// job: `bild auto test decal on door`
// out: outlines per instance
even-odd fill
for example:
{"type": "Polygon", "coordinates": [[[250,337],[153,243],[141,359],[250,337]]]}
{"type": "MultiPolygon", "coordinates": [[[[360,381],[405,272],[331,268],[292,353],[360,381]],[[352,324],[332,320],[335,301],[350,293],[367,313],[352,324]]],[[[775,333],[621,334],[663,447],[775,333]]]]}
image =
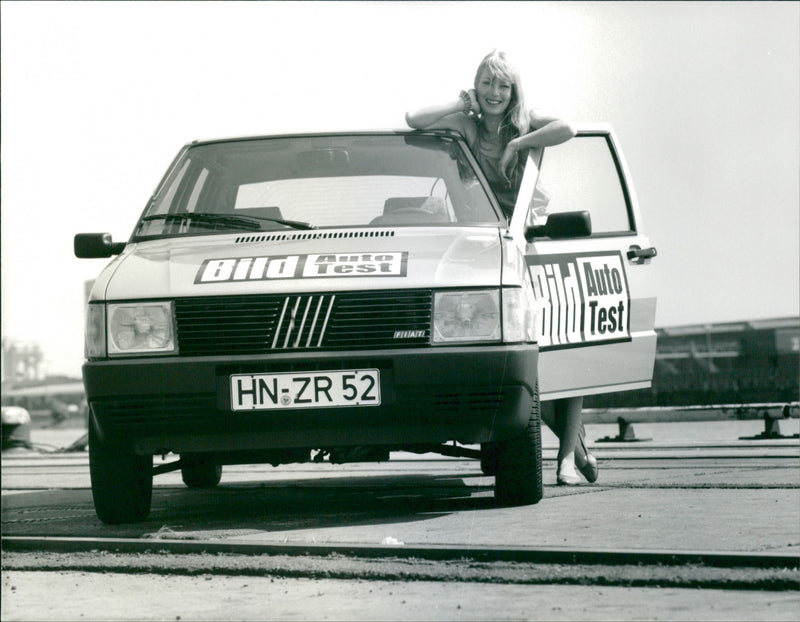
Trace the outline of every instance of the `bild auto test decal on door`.
{"type": "Polygon", "coordinates": [[[631,341],[629,316],[630,295],[624,263],[620,252],[598,252],[583,254],[530,255],[527,259],[537,305],[537,328],[540,350],[580,346],[603,342],[631,341]]]}

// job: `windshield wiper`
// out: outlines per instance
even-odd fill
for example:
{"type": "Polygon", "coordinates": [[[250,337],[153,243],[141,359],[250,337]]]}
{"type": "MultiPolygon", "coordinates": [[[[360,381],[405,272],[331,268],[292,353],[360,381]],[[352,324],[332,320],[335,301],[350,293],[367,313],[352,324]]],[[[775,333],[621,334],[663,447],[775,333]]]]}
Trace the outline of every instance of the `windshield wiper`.
{"type": "Polygon", "coordinates": [[[254,219],[258,220],[278,223],[297,229],[309,230],[317,228],[313,225],[303,221],[298,221],[267,217],[255,216],[236,216],[237,218],[254,219]]]}
{"type": "Polygon", "coordinates": [[[181,213],[176,213],[156,214],[143,217],[142,222],[157,220],[172,221],[185,221],[190,220],[192,224],[205,225],[215,225],[217,224],[245,230],[260,230],[261,226],[259,222],[253,219],[233,215],[206,213],[198,213],[185,212],[181,213]]]}
{"type": "Polygon", "coordinates": [[[155,220],[174,221],[181,221],[190,220],[194,223],[211,224],[218,224],[248,230],[258,231],[262,230],[260,221],[267,221],[285,225],[297,229],[314,229],[314,226],[304,222],[256,216],[244,216],[233,214],[186,212],[180,213],[154,214],[142,218],[142,222],[155,220]]]}

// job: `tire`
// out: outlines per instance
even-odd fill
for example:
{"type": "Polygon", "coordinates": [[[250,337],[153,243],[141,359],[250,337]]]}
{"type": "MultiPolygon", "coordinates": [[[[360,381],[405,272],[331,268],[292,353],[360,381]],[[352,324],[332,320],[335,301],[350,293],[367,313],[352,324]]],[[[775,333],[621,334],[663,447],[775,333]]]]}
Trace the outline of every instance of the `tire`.
{"type": "Polygon", "coordinates": [[[97,516],[103,523],[112,524],[139,522],[146,519],[151,509],[153,475],[152,456],[141,456],[121,452],[101,440],[94,424],[90,419],[88,434],[89,460],[92,495],[97,516]]]}
{"type": "Polygon", "coordinates": [[[221,482],[222,469],[222,465],[216,464],[206,461],[202,455],[186,454],[181,454],[181,471],[182,479],[185,485],[190,488],[212,488],[217,486],[221,482]]]}
{"type": "Polygon", "coordinates": [[[533,401],[529,420],[524,430],[517,436],[507,441],[495,443],[496,459],[495,490],[495,500],[498,506],[514,506],[535,504],[541,500],[543,495],[542,456],[540,403],[537,383],[534,389],[533,401]]]}
{"type": "Polygon", "coordinates": [[[480,467],[483,474],[489,476],[494,476],[496,473],[496,448],[495,443],[490,442],[481,443],[480,467]]]}

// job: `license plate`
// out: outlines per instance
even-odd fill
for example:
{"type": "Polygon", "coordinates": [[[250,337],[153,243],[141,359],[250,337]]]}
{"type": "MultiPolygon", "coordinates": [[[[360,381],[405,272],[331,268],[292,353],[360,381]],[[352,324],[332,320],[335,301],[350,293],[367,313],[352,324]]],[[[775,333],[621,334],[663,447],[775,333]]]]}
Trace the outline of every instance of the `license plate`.
{"type": "Polygon", "coordinates": [[[380,373],[378,369],[346,370],[260,374],[238,374],[230,376],[231,398],[231,407],[233,411],[240,411],[360,406],[377,406],[381,404],[380,381],[380,373]]]}

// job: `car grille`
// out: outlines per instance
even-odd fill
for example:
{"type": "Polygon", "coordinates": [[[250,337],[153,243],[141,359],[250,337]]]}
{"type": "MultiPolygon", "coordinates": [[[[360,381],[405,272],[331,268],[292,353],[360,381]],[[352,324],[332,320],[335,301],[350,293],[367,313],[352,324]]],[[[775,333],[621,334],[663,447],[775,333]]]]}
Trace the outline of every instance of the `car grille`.
{"type": "Polygon", "coordinates": [[[431,320],[432,294],[430,290],[394,290],[383,291],[288,295],[258,295],[176,299],[177,334],[180,354],[188,356],[247,355],[290,350],[328,349],[339,350],[409,347],[429,344],[431,320]]]}
{"type": "Polygon", "coordinates": [[[162,395],[147,395],[127,396],[123,399],[103,398],[92,401],[92,411],[117,429],[141,430],[141,426],[158,426],[167,424],[185,429],[189,426],[207,425],[219,420],[216,403],[216,394],[186,395],[162,395]]]}

